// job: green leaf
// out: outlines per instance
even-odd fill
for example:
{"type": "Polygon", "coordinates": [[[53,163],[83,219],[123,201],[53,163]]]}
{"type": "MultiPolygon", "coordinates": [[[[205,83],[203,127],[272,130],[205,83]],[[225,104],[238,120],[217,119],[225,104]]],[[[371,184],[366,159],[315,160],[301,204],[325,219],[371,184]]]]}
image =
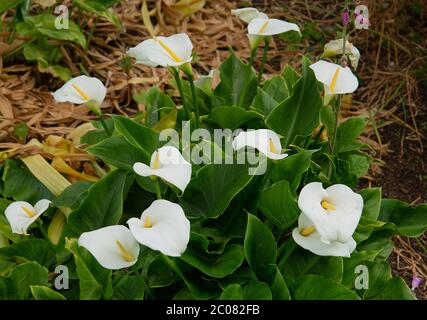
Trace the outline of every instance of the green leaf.
{"type": "Polygon", "coordinates": [[[26,44],[23,48],[23,54],[26,60],[31,61],[37,61],[38,59],[42,59],[50,63],[57,63],[61,60],[62,56],[61,52],[59,48],[49,44],[47,38],[41,38],[36,42],[30,42],[26,44]]]}
{"type": "Polygon", "coordinates": [[[80,293],[80,300],[97,300],[102,297],[107,299],[111,297],[113,293],[111,274],[112,276],[112,271],[102,267],[90,253],[84,248],[78,246],[77,239],[69,239],[67,238],[65,247],[73,254],[77,269],[77,273],[79,281],[80,293]]]}
{"type": "MultiPolygon", "coordinates": [[[[83,144],[93,145],[98,143],[110,137],[103,127],[103,126],[100,121],[92,121],[92,124],[99,130],[91,130],[89,131],[80,138],[80,142],[83,144]]],[[[109,131],[109,132],[113,132],[114,128],[114,124],[113,119],[109,118],[108,119],[104,119],[104,122],[109,131]]]]}
{"type": "Polygon", "coordinates": [[[116,278],[113,282],[113,294],[112,299],[123,300],[144,300],[145,288],[144,282],[142,277],[138,275],[123,275],[125,276],[120,276],[116,278]]]}
{"type": "Polygon", "coordinates": [[[178,110],[174,107],[170,112],[163,117],[153,126],[153,130],[160,132],[167,129],[174,129],[176,125],[178,113],[178,110]]]}
{"type": "Polygon", "coordinates": [[[289,92],[285,78],[281,76],[274,76],[268,80],[264,82],[263,86],[263,90],[267,94],[278,103],[282,102],[289,97],[289,92]]]}
{"type": "Polygon", "coordinates": [[[24,22],[19,23],[16,27],[17,31],[24,36],[35,37],[39,37],[43,35],[53,39],[69,41],[74,42],[80,45],[85,48],[87,43],[84,35],[80,29],[73,21],[69,21],[69,29],[57,29],[55,26],[55,21],[58,17],[55,16],[48,13],[42,13],[35,16],[24,16],[24,22]]]}
{"type": "Polygon", "coordinates": [[[30,285],[31,292],[35,299],[38,300],[66,300],[66,298],[61,294],[45,286],[36,285],[32,285],[31,287],[30,285]]]}
{"type": "Polygon", "coordinates": [[[317,275],[307,275],[302,277],[295,293],[295,299],[298,300],[360,300],[359,296],[350,290],[326,277],[317,275]]]}
{"type": "Polygon", "coordinates": [[[82,233],[118,223],[122,215],[123,199],[123,191],[126,178],[126,172],[119,170],[115,170],[104,177],[89,188],[86,198],[82,202],[79,208],[70,215],[67,223],[64,229],[64,236],[73,236],[78,237],[82,233]]]}
{"type": "Polygon", "coordinates": [[[258,280],[260,280],[272,284],[276,277],[276,268],[277,248],[275,239],[273,235],[266,225],[260,221],[257,217],[251,214],[248,214],[248,222],[244,242],[244,249],[246,258],[252,270],[256,275],[258,280]]]}
{"type": "Polygon", "coordinates": [[[216,88],[214,92],[215,97],[219,98],[221,102],[220,105],[238,106],[245,107],[250,106],[253,99],[256,93],[257,83],[257,79],[251,67],[251,66],[245,64],[236,56],[234,52],[231,52],[230,56],[220,65],[220,72],[221,82],[216,88]]]}
{"type": "Polygon", "coordinates": [[[354,239],[358,242],[365,240],[369,237],[373,230],[379,214],[381,205],[381,199],[382,197],[380,188],[370,188],[359,191],[361,196],[362,196],[364,204],[362,214],[362,219],[361,219],[354,235],[354,239]]]}
{"type": "Polygon", "coordinates": [[[293,225],[298,218],[300,211],[295,200],[292,195],[287,181],[282,181],[272,185],[268,188],[261,191],[259,202],[259,208],[264,215],[272,222],[281,229],[286,229],[293,225]]]}
{"type": "Polygon", "coordinates": [[[18,262],[22,261],[35,261],[41,265],[49,267],[56,262],[55,252],[49,243],[45,240],[32,238],[20,242],[14,243],[8,246],[0,248],[0,260],[6,260],[18,262]]]}
{"type": "Polygon", "coordinates": [[[38,179],[33,176],[29,170],[16,160],[7,160],[4,165],[2,179],[4,182],[4,188],[2,193],[4,197],[10,197],[18,201],[26,201],[34,204],[41,199],[47,199],[52,200],[54,196],[38,179]]]}
{"type": "Polygon", "coordinates": [[[145,118],[145,122],[146,126],[151,127],[159,121],[159,116],[160,110],[164,108],[171,109],[171,108],[175,109],[175,104],[171,98],[171,97],[159,90],[159,87],[153,86],[147,91],[139,93],[134,95],[134,100],[138,103],[144,104],[146,112],[145,118]]]}
{"type": "Polygon", "coordinates": [[[271,287],[272,297],[275,300],[291,300],[291,297],[287,286],[279,269],[277,267],[276,277],[271,287]]]}
{"type": "Polygon", "coordinates": [[[279,103],[275,100],[268,94],[262,89],[259,86],[257,89],[257,93],[252,103],[252,108],[258,110],[262,113],[266,115],[268,115],[279,103]]]}
{"type": "Polygon", "coordinates": [[[211,164],[205,166],[198,171],[195,177],[193,177],[186,189],[181,199],[180,204],[187,216],[194,217],[215,218],[222,214],[239,191],[248,184],[252,177],[248,172],[249,168],[247,165],[231,164],[211,164]]]}
{"type": "Polygon", "coordinates": [[[374,297],[374,299],[387,300],[416,300],[416,299],[411,291],[408,287],[403,279],[399,277],[393,277],[386,283],[380,293],[374,297]]]}
{"type": "Polygon", "coordinates": [[[289,65],[286,65],[282,73],[282,75],[285,80],[289,95],[292,95],[294,89],[293,88],[296,82],[301,78],[299,74],[297,73],[295,69],[291,68],[293,67],[289,65]]]}
{"type": "Polygon", "coordinates": [[[222,278],[234,272],[242,264],[244,257],[243,247],[238,244],[233,244],[225,247],[225,251],[218,253],[212,252],[208,252],[209,241],[203,235],[192,232],[189,244],[186,251],[181,257],[184,261],[206,274],[215,278],[222,278]]]}
{"type": "Polygon", "coordinates": [[[293,88],[293,94],[287,99],[278,105],[266,118],[266,124],[273,130],[285,138],[285,148],[293,141],[296,136],[309,136],[312,132],[319,124],[320,110],[322,102],[317,85],[317,81],[312,70],[310,69],[308,60],[304,57],[303,62],[303,77],[296,82],[293,88]]]}
{"type": "Polygon", "coordinates": [[[8,0],[6,1],[1,1],[0,4],[0,14],[6,11],[6,10],[14,8],[23,2],[25,0],[8,0]]]}
{"type": "Polygon", "coordinates": [[[341,155],[341,158],[349,162],[349,174],[352,175],[356,176],[358,178],[365,175],[368,172],[370,164],[370,157],[367,155],[362,153],[360,154],[349,154],[341,155]]]}
{"type": "Polygon", "coordinates": [[[8,300],[13,299],[24,300],[29,299],[31,295],[30,288],[31,285],[48,285],[48,270],[44,267],[35,262],[26,262],[28,263],[23,263],[11,269],[8,276],[0,277],[0,299],[6,299],[8,300]]]}
{"type": "Polygon", "coordinates": [[[116,166],[118,168],[123,169],[130,172],[133,172],[133,166],[135,162],[144,162],[149,163],[149,159],[147,153],[143,151],[131,144],[122,136],[113,136],[87,148],[86,150],[90,153],[96,156],[101,159],[106,163],[116,166]],[[120,152],[116,151],[120,150],[120,152]]]}
{"type": "Polygon", "coordinates": [[[166,262],[162,255],[150,249],[142,249],[145,250],[140,253],[140,258],[142,261],[143,279],[146,279],[146,283],[149,288],[157,288],[168,287],[176,281],[176,276],[173,270],[166,262]]]}
{"type": "Polygon", "coordinates": [[[369,289],[364,292],[363,297],[365,299],[369,299],[374,297],[382,292],[387,283],[392,277],[390,265],[384,261],[379,261],[370,262],[372,261],[367,261],[363,263],[368,267],[369,275],[369,284],[368,282],[369,289]]]}
{"type": "Polygon", "coordinates": [[[331,105],[327,105],[322,107],[321,112],[321,121],[329,135],[332,135],[335,129],[336,118],[335,113],[331,105]]]}
{"type": "Polygon", "coordinates": [[[396,227],[399,234],[404,236],[413,237],[418,237],[426,231],[427,227],[427,204],[421,204],[414,208],[407,204],[398,200],[392,199],[382,199],[380,214],[378,219],[385,222],[393,223],[396,227]]]}
{"type": "Polygon", "coordinates": [[[73,210],[73,211],[79,208],[80,205],[86,195],[88,190],[93,184],[92,182],[84,181],[77,181],[68,187],[54,200],[52,204],[56,207],[61,208],[67,208],[73,210]]]}
{"type": "Polygon", "coordinates": [[[122,24],[119,18],[112,11],[108,10],[108,6],[103,3],[104,2],[93,0],[75,0],[75,2],[79,6],[84,10],[91,13],[104,17],[106,19],[118,28],[120,29],[122,28],[122,24]]]}
{"type": "Polygon", "coordinates": [[[288,286],[293,288],[300,282],[300,278],[308,274],[312,274],[325,276],[337,282],[341,281],[343,274],[343,259],[340,257],[328,257],[318,256],[296,245],[292,238],[279,248],[278,267],[282,274],[288,286]]]}
{"type": "Polygon", "coordinates": [[[206,120],[216,124],[223,129],[229,129],[233,130],[240,127],[244,124],[251,120],[256,119],[262,119],[262,116],[258,113],[254,111],[249,111],[243,108],[239,107],[232,107],[225,106],[221,107],[214,108],[208,116],[206,120]]]}
{"type": "Polygon", "coordinates": [[[243,300],[242,291],[242,289],[240,285],[238,284],[231,284],[224,290],[220,297],[220,300],[243,300]]]}
{"type": "Polygon", "coordinates": [[[355,140],[362,134],[364,129],[366,125],[366,120],[363,118],[354,117],[356,118],[350,118],[345,121],[338,127],[334,151],[335,154],[357,150],[359,150],[362,145],[355,140]]]}
{"type": "Polygon", "coordinates": [[[269,287],[266,283],[258,281],[249,281],[243,285],[242,288],[242,294],[243,300],[270,300],[272,299],[272,295],[271,291],[269,287]]]}
{"type": "Polygon", "coordinates": [[[393,230],[389,229],[380,230],[372,232],[369,238],[365,240],[358,244],[357,248],[361,251],[370,251],[377,252],[376,258],[379,259],[385,260],[389,257],[392,252],[394,247],[394,242],[390,239],[393,235],[393,230]]]}
{"type": "Polygon", "coordinates": [[[163,257],[168,260],[175,272],[181,277],[189,291],[189,293],[197,299],[201,299],[203,300],[210,299],[219,295],[221,290],[217,281],[209,280],[204,277],[202,277],[200,273],[182,260],[177,259],[173,260],[173,261],[166,257],[163,257]],[[203,283],[203,285],[199,284],[203,283]]]}
{"type": "Polygon", "coordinates": [[[349,288],[354,288],[354,283],[357,275],[355,272],[357,265],[365,265],[369,261],[373,261],[379,252],[375,251],[362,251],[360,252],[353,252],[350,258],[343,259],[344,264],[343,267],[343,275],[342,279],[341,284],[349,288]]]}
{"type": "Polygon", "coordinates": [[[272,179],[276,182],[283,180],[287,180],[289,183],[291,192],[295,193],[299,185],[300,185],[303,174],[309,169],[311,161],[312,155],[319,150],[305,150],[299,153],[286,157],[285,159],[275,162],[272,173],[272,179]]]}
{"type": "Polygon", "coordinates": [[[151,159],[151,154],[167,142],[165,141],[160,141],[160,134],[152,129],[146,127],[128,118],[121,116],[113,116],[116,131],[122,135],[128,142],[138,148],[145,153],[147,162],[151,159]]]}

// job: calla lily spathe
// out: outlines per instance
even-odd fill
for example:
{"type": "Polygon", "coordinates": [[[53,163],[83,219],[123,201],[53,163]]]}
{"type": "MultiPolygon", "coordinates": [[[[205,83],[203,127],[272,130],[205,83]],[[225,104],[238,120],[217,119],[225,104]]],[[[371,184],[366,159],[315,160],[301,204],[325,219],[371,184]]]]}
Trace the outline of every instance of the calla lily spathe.
{"type": "Polygon", "coordinates": [[[136,218],[132,218],[127,221],[131,232],[135,238],[139,243],[152,249],[157,250],[168,256],[179,257],[186,249],[189,241],[190,233],[190,222],[186,217],[183,210],[178,204],[165,200],[156,200],[143,212],[140,219],[136,218]]]}
{"type": "MultiPolygon", "coordinates": [[[[329,58],[334,57],[343,53],[343,39],[335,39],[337,40],[332,40],[326,44],[325,43],[324,49],[324,53],[322,54],[322,58],[329,58]]],[[[345,49],[345,53],[348,57],[350,61],[351,65],[354,69],[357,69],[358,64],[360,57],[360,53],[358,49],[351,43],[348,41],[346,41],[345,49]]]]}
{"type": "Polygon", "coordinates": [[[192,52],[193,46],[189,37],[185,32],[167,37],[159,36],[146,40],[134,47],[128,50],[127,54],[130,56],[135,58],[137,63],[138,63],[154,67],[160,66],[165,67],[177,67],[186,63],[190,63],[192,59],[192,52]]]}
{"type": "Polygon", "coordinates": [[[247,8],[242,8],[231,10],[231,14],[235,15],[243,21],[249,24],[252,20],[257,18],[268,19],[268,17],[266,14],[259,11],[255,8],[251,7],[245,7],[247,8]]]}
{"type": "Polygon", "coordinates": [[[290,31],[295,31],[300,33],[300,29],[299,29],[298,25],[281,20],[277,19],[261,18],[255,18],[249,23],[248,28],[248,34],[251,36],[271,36],[281,34],[290,31]]]}
{"type": "Polygon", "coordinates": [[[263,39],[267,39],[272,36],[281,34],[290,31],[295,31],[300,33],[300,29],[296,24],[277,19],[261,18],[255,18],[249,23],[248,28],[248,36],[252,50],[259,46],[259,42],[263,39]]]}
{"type": "Polygon", "coordinates": [[[115,270],[129,267],[135,264],[137,261],[140,249],[139,245],[128,228],[121,225],[114,225],[81,234],[78,241],[79,245],[87,249],[104,268],[115,270]]]}
{"type": "Polygon", "coordinates": [[[316,254],[326,256],[350,256],[351,252],[355,249],[356,243],[352,237],[360,220],[363,208],[363,198],[358,194],[354,192],[347,186],[340,184],[333,185],[324,190],[320,182],[314,182],[306,185],[301,191],[298,200],[298,205],[302,212],[299,221],[299,226],[293,230],[293,238],[302,247],[316,254]]]}
{"type": "Polygon", "coordinates": [[[358,81],[356,76],[352,72],[349,67],[343,67],[337,64],[332,63],[322,60],[321,60],[309,66],[314,71],[316,78],[319,82],[323,83],[325,88],[325,95],[342,94],[346,94],[354,92],[358,87],[358,81]]]}
{"type": "Polygon", "coordinates": [[[46,199],[42,199],[37,202],[33,207],[30,203],[23,201],[17,201],[12,203],[7,207],[5,211],[5,215],[11,227],[13,233],[20,234],[27,234],[27,230],[30,225],[43,213],[49,208],[51,201],[46,199]]]}
{"type": "Polygon", "coordinates": [[[107,90],[103,83],[98,79],[94,77],[88,77],[84,75],[73,78],[65,83],[62,87],[53,93],[53,96],[56,102],[60,103],[65,102],[70,102],[76,104],[82,104],[93,103],[99,107],[101,105],[105,98],[107,90]]]}
{"type": "Polygon", "coordinates": [[[191,179],[191,172],[192,174],[191,164],[185,160],[177,148],[172,146],[164,146],[154,152],[151,157],[150,167],[143,163],[138,162],[134,164],[133,169],[137,174],[145,177],[154,176],[158,177],[180,189],[183,193],[191,179]]]}
{"type": "Polygon", "coordinates": [[[352,237],[345,242],[333,241],[328,244],[323,242],[320,235],[313,227],[313,222],[303,214],[301,214],[298,220],[298,227],[293,230],[292,235],[293,238],[296,243],[303,248],[317,255],[322,256],[336,256],[349,257],[356,247],[356,243],[352,237]]]}
{"type": "Polygon", "coordinates": [[[287,154],[281,154],[282,149],[279,135],[273,131],[268,129],[259,129],[257,130],[252,130],[244,132],[240,132],[233,140],[232,146],[234,150],[238,150],[247,147],[251,147],[256,149],[262,153],[269,158],[275,160],[279,160],[284,158],[288,156],[287,154]]]}

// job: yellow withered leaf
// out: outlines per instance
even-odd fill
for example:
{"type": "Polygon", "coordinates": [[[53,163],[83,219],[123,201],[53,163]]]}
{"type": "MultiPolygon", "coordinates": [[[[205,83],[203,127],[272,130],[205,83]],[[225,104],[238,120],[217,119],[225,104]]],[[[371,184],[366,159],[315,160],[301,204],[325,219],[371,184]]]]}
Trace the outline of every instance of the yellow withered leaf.
{"type": "Polygon", "coordinates": [[[94,182],[98,181],[99,179],[100,178],[92,176],[82,173],[81,173],[75,170],[68,165],[63,158],[59,157],[55,157],[52,162],[52,166],[57,170],[60,172],[79,179],[94,182]]]}
{"type": "MultiPolygon", "coordinates": [[[[60,195],[64,189],[72,184],[64,177],[39,154],[22,158],[23,162],[28,168],[31,172],[46,188],[56,196],[60,195]]],[[[42,150],[42,144],[34,138],[26,145],[33,145],[37,146],[42,150]]]]}
{"type": "Polygon", "coordinates": [[[178,11],[182,14],[186,16],[188,16],[202,9],[204,6],[206,2],[205,0],[180,0],[171,7],[178,11]]]}

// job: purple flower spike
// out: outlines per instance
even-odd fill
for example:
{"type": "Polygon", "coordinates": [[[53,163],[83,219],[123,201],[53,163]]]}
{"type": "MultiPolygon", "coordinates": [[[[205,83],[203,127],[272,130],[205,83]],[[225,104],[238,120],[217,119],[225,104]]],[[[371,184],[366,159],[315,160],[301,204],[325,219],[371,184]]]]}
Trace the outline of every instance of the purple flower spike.
{"type": "Polygon", "coordinates": [[[412,291],[416,289],[421,283],[422,282],[422,278],[416,277],[418,276],[413,276],[411,289],[412,291]]]}
{"type": "Polygon", "coordinates": [[[349,13],[346,9],[344,12],[343,10],[342,17],[343,25],[346,26],[348,25],[350,17],[349,13]]]}

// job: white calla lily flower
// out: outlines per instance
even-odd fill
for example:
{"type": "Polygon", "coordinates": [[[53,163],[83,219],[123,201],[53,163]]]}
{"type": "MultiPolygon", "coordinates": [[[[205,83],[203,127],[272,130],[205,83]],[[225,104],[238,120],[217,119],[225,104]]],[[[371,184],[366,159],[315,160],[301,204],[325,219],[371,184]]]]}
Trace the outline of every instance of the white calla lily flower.
{"type": "Polygon", "coordinates": [[[120,225],[114,225],[88,232],[82,233],[78,241],[79,246],[86,248],[95,258],[99,263],[102,266],[107,269],[116,270],[129,267],[135,264],[137,261],[140,249],[139,243],[135,239],[130,231],[127,227],[120,225]]]}
{"type": "Polygon", "coordinates": [[[256,130],[252,130],[244,132],[240,132],[233,140],[232,146],[236,151],[245,147],[251,147],[256,149],[262,153],[269,158],[274,160],[278,160],[283,159],[289,155],[285,154],[281,154],[282,148],[279,135],[273,131],[268,129],[260,129],[256,130]]]}
{"type": "Polygon", "coordinates": [[[333,241],[328,244],[323,242],[320,235],[317,231],[313,226],[313,222],[303,214],[301,214],[298,221],[298,227],[293,230],[292,235],[295,242],[303,248],[317,255],[322,256],[334,256],[349,257],[356,247],[356,243],[351,236],[346,242],[333,241]]]}
{"type": "Polygon", "coordinates": [[[255,18],[249,23],[248,28],[248,34],[254,36],[271,36],[281,34],[290,31],[295,31],[300,33],[300,29],[299,29],[298,25],[281,20],[277,19],[261,18],[255,18]]]}
{"type": "MultiPolygon", "coordinates": [[[[302,212],[299,222],[299,228],[295,231],[294,237],[295,241],[305,248],[318,240],[323,243],[312,246],[309,250],[317,254],[323,249],[327,250],[349,248],[353,250],[355,246],[352,237],[360,220],[363,208],[363,198],[358,194],[354,192],[347,186],[340,184],[333,185],[324,190],[320,182],[314,182],[306,185],[301,191],[298,200],[298,205],[302,212]],[[309,238],[302,242],[300,236],[309,238]]],[[[342,253],[342,251],[336,251],[337,255],[342,253]]]]}
{"type": "Polygon", "coordinates": [[[157,250],[168,256],[178,257],[186,250],[190,236],[190,222],[186,217],[183,210],[178,204],[165,200],[156,200],[143,212],[140,219],[136,218],[130,218],[127,222],[132,233],[135,238],[139,243],[152,249],[157,250]]]}
{"type": "Polygon", "coordinates": [[[281,34],[290,31],[295,31],[301,34],[299,27],[296,24],[277,19],[261,18],[255,18],[249,23],[248,28],[248,36],[252,50],[258,47],[259,43],[262,39],[267,39],[272,36],[281,34]]]}
{"type": "Polygon", "coordinates": [[[183,193],[191,179],[191,172],[192,174],[191,164],[185,160],[177,148],[172,146],[164,146],[154,152],[151,156],[150,167],[143,163],[138,162],[134,164],[133,168],[136,173],[144,177],[153,176],[158,177],[180,189],[183,193]]]}
{"type": "Polygon", "coordinates": [[[94,77],[88,77],[84,75],[73,78],[65,83],[62,87],[53,93],[53,96],[56,102],[60,103],[65,102],[70,102],[76,104],[84,104],[91,103],[99,107],[104,100],[107,92],[107,90],[103,83],[98,79],[94,77]]]}
{"type": "Polygon", "coordinates": [[[323,83],[325,88],[325,95],[340,94],[346,94],[354,92],[358,87],[358,80],[349,67],[343,67],[337,64],[332,63],[325,61],[321,60],[309,66],[314,71],[316,78],[319,82],[323,83]]]}
{"type": "Polygon", "coordinates": [[[251,7],[245,7],[247,8],[242,8],[231,10],[231,14],[235,15],[243,21],[249,24],[252,20],[257,18],[268,19],[268,17],[266,14],[259,11],[255,8],[251,7]]]}
{"type": "Polygon", "coordinates": [[[137,63],[144,64],[153,67],[161,66],[164,67],[177,67],[187,63],[191,62],[193,45],[189,37],[185,32],[167,37],[161,36],[154,37],[153,39],[149,39],[142,42],[135,47],[129,49],[127,53],[130,56],[135,58],[137,63]]]}
{"type": "MultiPolygon", "coordinates": [[[[323,58],[328,58],[343,54],[343,43],[344,43],[343,39],[335,39],[337,40],[332,40],[325,44],[324,48],[324,52],[322,55],[323,58]]],[[[348,57],[353,68],[357,69],[358,64],[360,57],[360,53],[358,49],[350,42],[347,39],[345,47],[345,53],[348,57]]]]}
{"type": "Polygon", "coordinates": [[[5,211],[5,215],[11,227],[13,233],[20,234],[27,234],[27,230],[30,225],[43,213],[49,208],[51,201],[46,199],[40,200],[33,206],[27,202],[23,201],[17,201],[12,203],[7,207],[5,211]]]}

